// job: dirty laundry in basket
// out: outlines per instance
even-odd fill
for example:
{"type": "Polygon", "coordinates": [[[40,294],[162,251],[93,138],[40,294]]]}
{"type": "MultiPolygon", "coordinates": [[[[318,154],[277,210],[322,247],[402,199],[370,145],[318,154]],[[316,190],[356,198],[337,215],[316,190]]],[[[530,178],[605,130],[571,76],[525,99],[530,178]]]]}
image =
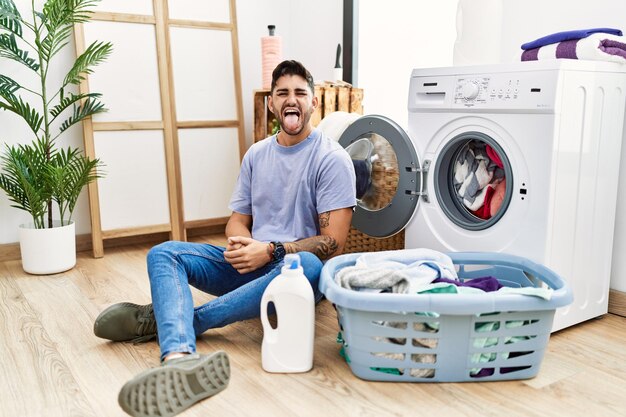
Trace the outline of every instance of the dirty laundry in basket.
{"type": "Polygon", "coordinates": [[[493,276],[506,288],[531,289],[536,288],[551,289],[551,299],[498,292],[463,294],[418,294],[372,293],[350,290],[339,286],[334,279],[337,272],[354,264],[361,254],[342,255],[329,260],[323,268],[320,280],[320,290],[336,307],[343,352],[353,373],[362,379],[383,381],[447,382],[524,379],[536,376],[546,349],[556,308],[570,304],[573,299],[570,289],[562,278],[549,269],[524,258],[498,253],[449,253],[459,279],[465,281],[480,277],[493,276]]]}

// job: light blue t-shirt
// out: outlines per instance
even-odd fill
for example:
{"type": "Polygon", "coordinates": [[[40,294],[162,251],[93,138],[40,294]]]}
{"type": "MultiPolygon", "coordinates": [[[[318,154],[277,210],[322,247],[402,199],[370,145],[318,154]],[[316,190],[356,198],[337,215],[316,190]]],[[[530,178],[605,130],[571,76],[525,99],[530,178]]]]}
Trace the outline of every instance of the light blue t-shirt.
{"type": "Polygon", "coordinates": [[[237,183],[229,204],[231,211],[253,216],[252,237],[262,242],[278,241],[291,242],[320,234],[318,217],[320,213],[356,206],[355,174],[352,162],[346,151],[337,143],[315,128],[306,139],[296,145],[288,147],[279,145],[275,135],[253,144],[244,156],[237,183]]]}

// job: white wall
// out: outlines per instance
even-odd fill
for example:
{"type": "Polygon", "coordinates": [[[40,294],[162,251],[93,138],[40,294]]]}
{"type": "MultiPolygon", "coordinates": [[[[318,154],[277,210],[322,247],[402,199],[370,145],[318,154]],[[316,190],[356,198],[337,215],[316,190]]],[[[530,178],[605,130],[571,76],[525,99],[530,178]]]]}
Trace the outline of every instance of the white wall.
{"type": "MultiPolygon", "coordinates": [[[[313,2],[302,0],[237,0],[237,13],[245,128],[247,144],[252,143],[252,126],[253,90],[261,87],[261,61],[260,38],[267,34],[267,25],[272,24],[277,25],[277,34],[283,37],[283,54],[285,59],[297,59],[309,68],[316,80],[330,79],[334,65],[336,45],[342,41],[343,0],[320,0],[313,2]]],[[[17,242],[17,225],[30,221],[27,213],[10,207],[10,203],[4,194],[0,192],[0,244],[17,242]]],[[[4,144],[28,143],[31,139],[32,133],[18,117],[5,111],[0,111],[0,142],[4,150],[4,144]]],[[[89,208],[86,189],[79,201],[74,217],[77,234],[90,233],[89,208]]],[[[72,42],[59,58],[61,69],[52,72],[51,77],[62,77],[69,68],[74,56],[74,46],[72,42]]],[[[80,126],[76,126],[62,136],[61,144],[82,148],[82,130],[80,126]]],[[[2,60],[1,73],[21,80],[30,75],[18,65],[2,60]]],[[[30,10],[31,0],[16,0],[19,9],[24,13],[30,10]]],[[[36,0],[36,8],[44,2],[36,0]]]]}
{"type": "Polygon", "coordinates": [[[364,89],[364,111],[368,114],[380,114],[390,117],[403,127],[407,127],[407,116],[408,89],[412,68],[448,66],[452,64],[452,54],[456,33],[455,27],[457,0],[389,0],[385,1],[373,0],[359,0],[358,5],[359,14],[358,25],[358,70],[357,83],[359,87],[364,89]]]}
{"type": "Polygon", "coordinates": [[[252,144],[253,114],[253,91],[262,87],[261,55],[261,37],[268,35],[267,25],[276,25],[276,35],[282,38],[283,59],[294,59],[303,63],[311,73],[316,81],[331,79],[335,60],[337,44],[342,42],[343,18],[343,0],[318,0],[314,2],[303,0],[237,0],[237,9],[238,29],[246,137],[248,145],[252,144]]]}
{"type": "Polygon", "coordinates": [[[620,168],[618,191],[613,246],[612,269],[610,288],[626,293],[626,197],[626,119],[624,126],[624,133],[622,143],[622,150],[620,168]]]}

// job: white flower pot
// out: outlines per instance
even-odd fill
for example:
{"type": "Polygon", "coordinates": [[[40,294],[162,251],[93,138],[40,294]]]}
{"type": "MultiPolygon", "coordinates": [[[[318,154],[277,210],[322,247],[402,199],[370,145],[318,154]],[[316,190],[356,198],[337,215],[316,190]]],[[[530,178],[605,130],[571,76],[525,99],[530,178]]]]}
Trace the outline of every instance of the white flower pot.
{"type": "Polygon", "coordinates": [[[76,263],[76,249],[75,226],[73,222],[68,225],[60,226],[60,221],[53,221],[53,228],[40,229],[36,229],[33,224],[23,224],[19,226],[19,235],[22,263],[24,271],[28,273],[42,275],[59,273],[70,269],[74,267],[76,263]]]}

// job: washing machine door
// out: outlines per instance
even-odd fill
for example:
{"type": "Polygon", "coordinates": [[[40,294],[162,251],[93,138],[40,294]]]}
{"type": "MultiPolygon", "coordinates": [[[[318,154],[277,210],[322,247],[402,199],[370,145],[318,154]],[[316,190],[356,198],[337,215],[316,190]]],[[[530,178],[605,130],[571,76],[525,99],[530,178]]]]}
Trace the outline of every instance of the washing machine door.
{"type": "Polygon", "coordinates": [[[391,236],[401,231],[408,223],[416,211],[422,187],[422,174],[417,154],[411,140],[405,131],[391,119],[377,115],[368,115],[358,119],[348,126],[339,139],[339,143],[345,148],[352,158],[357,179],[357,204],[352,221],[353,227],[370,236],[381,238],[391,236]]]}
{"type": "MultiPolygon", "coordinates": [[[[493,137],[478,131],[469,130],[458,134],[447,141],[439,153],[430,174],[433,179],[433,186],[438,206],[446,217],[455,225],[462,229],[469,231],[485,230],[497,224],[504,216],[513,198],[513,170],[508,156],[497,140],[493,137]]],[[[525,183],[519,189],[522,201],[526,192],[525,183]]]]}

